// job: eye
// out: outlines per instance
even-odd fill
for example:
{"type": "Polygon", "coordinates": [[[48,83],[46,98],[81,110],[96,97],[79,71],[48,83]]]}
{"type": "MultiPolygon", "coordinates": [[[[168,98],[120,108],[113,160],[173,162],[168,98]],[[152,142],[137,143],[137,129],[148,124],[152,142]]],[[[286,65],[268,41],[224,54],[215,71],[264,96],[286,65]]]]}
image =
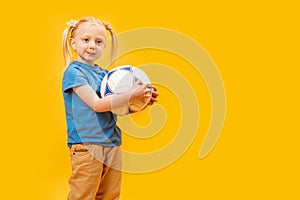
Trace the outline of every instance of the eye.
{"type": "Polygon", "coordinates": [[[83,41],[88,42],[90,40],[87,38],[83,38],[83,41]]]}
{"type": "Polygon", "coordinates": [[[103,44],[103,41],[102,40],[98,40],[97,43],[98,44],[103,44]]]}

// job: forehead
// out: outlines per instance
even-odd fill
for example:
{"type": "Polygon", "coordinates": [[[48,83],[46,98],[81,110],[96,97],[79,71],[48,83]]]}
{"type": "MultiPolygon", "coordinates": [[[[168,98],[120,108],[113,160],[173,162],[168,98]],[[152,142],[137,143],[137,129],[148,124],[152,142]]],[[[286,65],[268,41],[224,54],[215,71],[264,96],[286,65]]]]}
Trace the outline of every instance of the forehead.
{"type": "Polygon", "coordinates": [[[87,35],[95,37],[102,37],[106,38],[107,36],[106,27],[105,29],[104,25],[97,24],[85,23],[81,23],[78,27],[76,31],[76,35],[87,35]]]}

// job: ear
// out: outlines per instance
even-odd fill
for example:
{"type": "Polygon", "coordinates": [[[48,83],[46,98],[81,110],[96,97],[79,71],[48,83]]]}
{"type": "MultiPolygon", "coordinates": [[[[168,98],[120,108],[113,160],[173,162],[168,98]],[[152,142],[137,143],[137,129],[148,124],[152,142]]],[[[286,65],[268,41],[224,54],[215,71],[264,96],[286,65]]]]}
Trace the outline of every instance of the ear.
{"type": "Polygon", "coordinates": [[[70,44],[73,50],[76,50],[75,39],[74,38],[70,38],[70,44]]]}

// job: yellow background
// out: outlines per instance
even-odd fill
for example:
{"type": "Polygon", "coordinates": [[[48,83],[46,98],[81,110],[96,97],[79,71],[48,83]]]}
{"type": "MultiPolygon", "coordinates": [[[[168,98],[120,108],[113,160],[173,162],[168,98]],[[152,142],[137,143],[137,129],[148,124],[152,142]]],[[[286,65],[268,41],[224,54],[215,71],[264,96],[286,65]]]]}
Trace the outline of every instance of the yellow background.
{"type": "MultiPolygon", "coordinates": [[[[299,138],[299,45],[299,7],[296,1],[189,1],[145,1],[142,6],[142,1],[63,1],[27,1],[14,1],[2,3],[1,8],[1,161],[0,169],[1,185],[0,199],[27,199],[54,200],[65,199],[68,192],[67,181],[71,172],[66,141],[64,109],[61,91],[61,72],[64,68],[61,50],[61,37],[66,21],[89,15],[95,16],[111,22],[117,33],[135,28],[148,27],[162,27],[172,29],[190,36],[205,48],[217,65],[224,82],[227,98],[227,115],[222,135],[212,152],[203,160],[198,160],[198,153],[208,126],[210,113],[208,94],[200,76],[189,79],[197,93],[201,110],[201,125],[193,143],[183,156],[170,166],[155,172],[143,174],[123,174],[122,200],[175,199],[300,199],[299,186],[300,175],[299,156],[300,151],[299,138]]],[[[170,60],[171,55],[155,52],[145,55],[141,51],[127,58],[132,64],[137,65],[149,62],[161,62],[180,70],[180,66],[170,60]]],[[[161,88],[160,104],[165,106],[168,115],[172,116],[174,111],[168,99],[177,106],[175,97],[165,89],[161,88]]],[[[174,136],[171,129],[163,131],[160,139],[146,144],[150,151],[166,143],[174,136]]],[[[142,146],[137,145],[128,137],[124,135],[124,147],[137,151],[143,151],[142,146]]],[[[141,124],[144,113],[133,117],[141,124]]],[[[182,69],[182,73],[190,72],[188,68],[182,69]]]]}

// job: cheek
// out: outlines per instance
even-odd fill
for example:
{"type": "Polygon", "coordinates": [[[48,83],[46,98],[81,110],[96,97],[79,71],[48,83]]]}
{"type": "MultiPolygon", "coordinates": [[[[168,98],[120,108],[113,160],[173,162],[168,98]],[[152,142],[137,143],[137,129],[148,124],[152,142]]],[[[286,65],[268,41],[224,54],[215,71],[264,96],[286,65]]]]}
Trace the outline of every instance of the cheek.
{"type": "Polygon", "coordinates": [[[77,51],[82,52],[80,51],[84,51],[85,48],[83,47],[85,46],[79,45],[76,46],[77,50],[77,51]]]}
{"type": "Polygon", "coordinates": [[[100,54],[103,52],[104,48],[102,45],[100,48],[99,46],[97,52],[100,54]]]}

